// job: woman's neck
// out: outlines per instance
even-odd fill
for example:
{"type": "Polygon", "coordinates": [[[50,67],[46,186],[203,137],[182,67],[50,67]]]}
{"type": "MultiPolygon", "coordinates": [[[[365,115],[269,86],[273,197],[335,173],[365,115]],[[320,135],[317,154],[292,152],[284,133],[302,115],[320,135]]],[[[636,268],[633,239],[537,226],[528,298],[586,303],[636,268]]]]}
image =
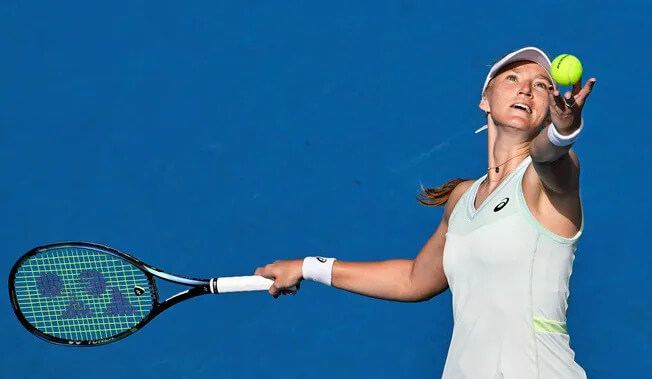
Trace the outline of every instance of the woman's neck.
{"type": "Polygon", "coordinates": [[[529,141],[525,140],[521,132],[517,130],[499,130],[495,127],[489,128],[488,149],[488,172],[487,181],[490,185],[500,183],[510,173],[529,155],[530,149],[530,145],[529,141]]]}

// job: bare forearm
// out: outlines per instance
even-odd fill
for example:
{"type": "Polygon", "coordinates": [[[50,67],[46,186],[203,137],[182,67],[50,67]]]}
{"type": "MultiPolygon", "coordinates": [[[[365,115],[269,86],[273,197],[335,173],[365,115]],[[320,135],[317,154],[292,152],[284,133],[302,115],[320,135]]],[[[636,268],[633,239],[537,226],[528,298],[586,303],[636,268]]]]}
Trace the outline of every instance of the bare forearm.
{"type": "Polygon", "coordinates": [[[343,290],[376,298],[396,301],[413,302],[426,300],[426,296],[421,296],[418,290],[412,285],[411,274],[414,260],[397,259],[377,262],[351,262],[335,261],[332,274],[332,286],[343,290]]]}

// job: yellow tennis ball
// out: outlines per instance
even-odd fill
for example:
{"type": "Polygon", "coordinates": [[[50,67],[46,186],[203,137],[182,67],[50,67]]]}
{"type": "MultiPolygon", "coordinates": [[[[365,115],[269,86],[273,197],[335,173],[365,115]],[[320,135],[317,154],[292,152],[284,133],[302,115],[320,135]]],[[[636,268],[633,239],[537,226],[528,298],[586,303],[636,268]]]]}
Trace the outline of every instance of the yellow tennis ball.
{"type": "Polygon", "coordinates": [[[582,75],[582,64],[578,58],[569,54],[563,54],[558,56],[552,61],[551,68],[551,74],[554,80],[561,85],[566,86],[574,85],[578,81],[579,81],[582,75]]]}

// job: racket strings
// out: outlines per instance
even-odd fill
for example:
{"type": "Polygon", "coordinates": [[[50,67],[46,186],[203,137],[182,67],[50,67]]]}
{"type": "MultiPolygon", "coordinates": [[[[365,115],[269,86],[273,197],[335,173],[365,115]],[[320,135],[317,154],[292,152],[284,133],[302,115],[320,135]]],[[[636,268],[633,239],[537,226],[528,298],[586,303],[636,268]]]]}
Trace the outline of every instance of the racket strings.
{"type": "Polygon", "coordinates": [[[14,288],[20,311],[28,322],[42,333],[62,339],[80,341],[90,341],[106,339],[128,331],[145,318],[152,308],[154,296],[147,276],[138,268],[114,256],[91,249],[72,247],[59,247],[41,252],[25,260],[17,271],[14,282],[14,288]]]}

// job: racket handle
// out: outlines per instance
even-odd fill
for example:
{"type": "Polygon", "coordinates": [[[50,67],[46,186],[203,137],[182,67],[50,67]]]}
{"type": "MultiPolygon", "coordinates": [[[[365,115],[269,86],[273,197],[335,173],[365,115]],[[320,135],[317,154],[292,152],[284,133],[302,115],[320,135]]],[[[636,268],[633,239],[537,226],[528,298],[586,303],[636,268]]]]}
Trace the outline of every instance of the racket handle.
{"type": "Polygon", "coordinates": [[[210,279],[209,286],[211,293],[218,294],[232,292],[259,291],[266,291],[270,288],[274,281],[264,277],[256,275],[246,276],[224,277],[210,279]]]}

